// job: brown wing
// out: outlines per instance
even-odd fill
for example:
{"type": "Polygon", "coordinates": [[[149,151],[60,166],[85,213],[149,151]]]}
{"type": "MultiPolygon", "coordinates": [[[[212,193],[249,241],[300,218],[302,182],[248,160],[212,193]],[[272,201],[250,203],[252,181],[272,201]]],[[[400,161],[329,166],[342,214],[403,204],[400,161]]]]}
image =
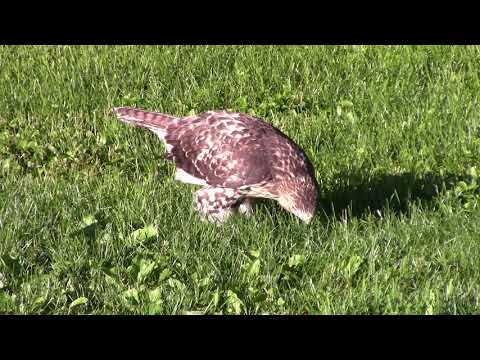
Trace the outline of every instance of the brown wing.
{"type": "Polygon", "coordinates": [[[264,123],[258,122],[243,114],[220,112],[206,112],[194,118],[185,119],[181,126],[168,134],[165,139],[172,146],[170,158],[175,161],[176,165],[191,175],[204,180],[210,185],[235,188],[271,180],[272,176],[269,156],[264,141],[267,130],[264,123]]]}

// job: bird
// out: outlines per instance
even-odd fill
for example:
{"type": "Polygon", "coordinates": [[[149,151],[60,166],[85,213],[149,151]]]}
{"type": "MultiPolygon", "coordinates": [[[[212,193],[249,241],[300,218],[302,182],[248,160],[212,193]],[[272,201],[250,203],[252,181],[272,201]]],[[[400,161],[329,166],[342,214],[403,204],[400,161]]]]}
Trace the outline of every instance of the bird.
{"type": "Polygon", "coordinates": [[[193,115],[182,117],[131,107],[116,107],[111,110],[122,122],[152,131],[163,141],[166,151],[164,159],[173,161],[176,167],[175,180],[188,184],[199,185],[200,189],[194,193],[194,205],[202,220],[219,223],[224,223],[232,214],[239,213],[248,216],[253,215],[253,208],[257,199],[271,199],[306,224],[310,223],[316,212],[319,195],[319,186],[312,163],[302,148],[277,128],[260,118],[245,113],[226,110],[212,110],[193,115]]]}

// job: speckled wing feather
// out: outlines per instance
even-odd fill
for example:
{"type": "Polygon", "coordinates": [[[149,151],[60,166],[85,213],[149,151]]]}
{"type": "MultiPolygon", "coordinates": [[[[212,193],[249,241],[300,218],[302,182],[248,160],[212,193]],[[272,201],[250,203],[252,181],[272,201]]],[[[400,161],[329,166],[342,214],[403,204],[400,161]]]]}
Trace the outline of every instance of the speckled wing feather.
{"type": "Polygon", "coordinates": [[[220,112],[207,112],[194,117],[185,119],[185,123],[168,133],[165,139],[172,146],[170,158],[182,169],[193,176],[203,179],[210,185],[235,188],[272,180],[272,176],[269,165],[269,159],[265,148],[264,139],[265,130],[263,126],[253,125],[250,118],[246,115],[234,113],[220,112]]]}

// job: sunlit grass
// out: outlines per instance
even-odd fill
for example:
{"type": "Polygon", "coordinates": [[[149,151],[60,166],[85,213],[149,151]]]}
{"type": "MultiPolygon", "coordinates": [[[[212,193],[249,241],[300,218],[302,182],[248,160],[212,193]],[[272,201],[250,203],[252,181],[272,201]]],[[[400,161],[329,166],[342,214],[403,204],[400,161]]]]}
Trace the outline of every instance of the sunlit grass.
{"type": "Polygon", "coordinates": [[[0,313],[181,314],[316,314],[479,313],[480,219],[478,181],[480,165],[480,115],[478,97],[480,90],[480,48],[457,46],[402,47],[364,46],[267,46],[130,47],[9,46],[0,48],[0,313]],[[135,106],[181,115],[213,109],[231,109],[259,115],[295,139],[306,151],[315,166],[322,189],[321,210],[311,225],[306,226],[271,202],[261,202],[252,218],[235,217],[223,227],[201,222],[192,208],[192,193],[197,188],[173,181],[174,165],[162,159],[163,147],[153,134],[121,124],[108,112],[112,106],[135,106]]]}

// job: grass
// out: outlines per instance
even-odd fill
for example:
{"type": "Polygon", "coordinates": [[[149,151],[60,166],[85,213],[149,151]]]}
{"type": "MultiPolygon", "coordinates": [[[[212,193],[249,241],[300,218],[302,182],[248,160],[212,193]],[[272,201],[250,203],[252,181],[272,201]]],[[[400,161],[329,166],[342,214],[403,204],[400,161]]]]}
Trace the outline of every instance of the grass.
{"type": "Polygon", "coordinates": [[[0,46],[0,313],[33,314],[480,314],[480,218],[478,176],[480,169],[479,47],[455,46],[168,46],[164,47],[124,46],[0,46]],[[265,118],[300,143],[313,161],[322,190],[321,214],[307,227],[271,202],[261,203],[253,218],[236,217],[223,227],[200,222],[192,207],[192,193],[197,187],[173,182],[173,164],[162,160],[163,147],[153,134],[123,125],[108,113],[110,108],[127,104],[180,115],[221,108],[248,112],[265,118]]]}

